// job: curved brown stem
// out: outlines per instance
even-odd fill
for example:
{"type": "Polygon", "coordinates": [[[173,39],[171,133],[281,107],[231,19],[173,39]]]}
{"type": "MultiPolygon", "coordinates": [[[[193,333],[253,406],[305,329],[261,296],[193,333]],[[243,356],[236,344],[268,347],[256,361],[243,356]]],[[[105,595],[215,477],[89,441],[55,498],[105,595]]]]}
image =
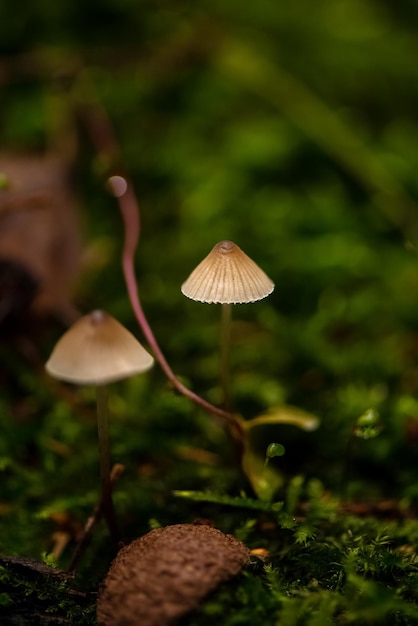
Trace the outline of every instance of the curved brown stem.
{"type": "Polygon", "coordinates": [[[128,292],[132,307],[146,339],[165,374],[178,391],[208,412],[213,414],[227,422],[236,425],[239,420],[238,416],[217,407],[208,402],[185,386],[174,373],[164,355],[145,316],[140,300],[138,292],[134,266],[134,254],[139,237],[139,212],[132,186],[127,180],[126,190],[122,195],[117,197],[125,228],[125,239],[122,260],[123,270],[128,292]]]}
{"type": "MultiPolygon", "coordinates": [[[[149,345],[166,376],[178,391],[204,410],[225,422],[233,432],[238,433],[243,436],[242,420],[239,416],[217,407],[189,389],[179,380],[171,368],[156,339],[143,310],[138,291],[134,262],[135,253],[139,239],[140,229],[140,208],[132,185],[127,175],[119,174],[125,170],[120,165],[121,160],[119,147],[110,121],[103,107],[96,97],[93,84],[89,80],[88,87],[87,102],[77,102],[77,109],[80,117],[98,153],[104,156],[110,170],[114,175],[110,175],[108,182],[113,194],[117,200],[124,224],[124,243],[122,257],[122,266],[128,294],[135,316],[149,345]]],[[[87,76],[84,72],[84,87],[87,76]]]]}

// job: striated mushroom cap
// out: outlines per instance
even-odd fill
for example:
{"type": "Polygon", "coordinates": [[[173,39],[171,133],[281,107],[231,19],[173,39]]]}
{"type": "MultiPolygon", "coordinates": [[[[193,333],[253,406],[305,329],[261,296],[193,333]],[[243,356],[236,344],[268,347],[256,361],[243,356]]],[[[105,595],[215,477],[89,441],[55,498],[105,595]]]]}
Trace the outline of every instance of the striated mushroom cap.
{"type": "Polygon", "coordinates": [[[262,299],[269,295],[274,289],[274,283],[255,262],[251,259],[234,243],[230,241],[221,241],[215,245],[211,251],[195,269],[183,284],[181,290],[184,295],[194,300],[207,303],[229,303],[233,304],[254,302],[262,299]]]}
{"type": "Polygon", "coordinates": [[[77,320],[57,343],[46,365],[46,369],[51,376],[64,381],[79,384],[103,384],[132,376],[147,370],[153,365],[154,359],[142,346],[132,334],[115,319],[104,311],[96,310],[77,320]]]}
{"type": "Polygon", "coordinates": [[[153,530],[120,550],[112,564],[102,586],[97,603],[97,621],[100,626],[168,626],[175,623],[188,612],[196,608],[206,595],[212,591],[220,584],[240,573],[249,560],[250,551],[245,545],[233,537],[207,525],[179,524],[153,530]]]}

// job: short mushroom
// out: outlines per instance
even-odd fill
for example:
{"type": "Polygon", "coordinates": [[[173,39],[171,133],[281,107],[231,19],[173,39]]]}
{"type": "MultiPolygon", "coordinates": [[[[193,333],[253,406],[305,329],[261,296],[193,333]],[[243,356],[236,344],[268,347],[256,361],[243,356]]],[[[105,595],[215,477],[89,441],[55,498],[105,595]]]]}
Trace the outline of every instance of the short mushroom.
{"type": "Polygon", "coordinates": [[[96,391],[99,448],[101,483],[101,506],[113,537],[117,538],[116,524],[110,484],[110,464],[108,420],[107,384],[146,371],[153,365],[154,359],[142,346],[132,334],[115,319],[102,310],[96,310],[77,320],[59,340],[46,364],[46,370],[53,377],[63,381],[81,385],[95,385],[96,391]]]}
{"type": "Polygon", "coordinates": [[[228,365],[229,355],[231,312],[230,304],[238,304],[254,302],[267,297],[274,289],[274,283],[256,263],[242,251],[240,247],[231,241],[225,240],[216,244],[210,252],[193,271],[182,285],[181,290],[184,295],[193,300],[208,303],[222,303],[221,342],[221,376],[225,399],[225,404],[229,404],[229,369],[228,365]]]}

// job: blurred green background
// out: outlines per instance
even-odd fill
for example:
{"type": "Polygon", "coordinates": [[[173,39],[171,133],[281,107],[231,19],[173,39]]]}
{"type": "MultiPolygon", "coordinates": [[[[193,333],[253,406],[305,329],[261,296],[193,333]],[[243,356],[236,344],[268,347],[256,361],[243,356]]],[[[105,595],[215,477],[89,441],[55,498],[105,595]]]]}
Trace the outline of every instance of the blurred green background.
{"type": "MultiPolygon", "coordinates": [[[[418,176],[418,5],[410,1],[336,0],[243,3],[235,0],[185,2],[130,0],[20,2],[19,7],[0,1],[0,143],[5,153],[57,150],[71,161],[75,171],[74,185],[81,207],[85,269],[79,271],[74,301],[81,312],[103,307],[140,336],[126,293],[120,264],[123,230],[116,202],[105,190],[106,164],[97,156],[73,107],[93,92],[112,120],[126,167],[133,180],[141,206],[142,230],[137,262],[139,288],[148,319],[175,372],[206,398],[218,403],[218,307],[190,302],[180,294],[181,283],[218,240],[231,239],[256,261],[277,284],[274,293],[262,302],[234,307],[232,363],[235,408],[248,419],[282,403],[295,405],[320,417],[322,426],[313,434],[283,427],[266,434],[263,445],[278,440],[285,445],[284,473],[319,477],[327,488],[339,490],[348,443],[358,418],[371,408],[379,413],[379,436],[370,440],[359,438],[350,449],[350,493],[359,497],[396,497],[412,503],[417,497],[418,353],[418,176]]],[[[163,460],[172,470],[172,447],[178,439],[219,454],[229,445],[210,420],[170,391],[157,367],[149,377],[116,388],[114,402],[119,421],[113,435],[120,458],[163,460]],[[141,427],[135,422],[139,404],[145,407],[141,427]],[[126,434],[141,430],[143,434],[127,441],[126,434]]],[[[55,478],[56,495],[60,490],[55,471],[65,465],[59,453],[45,450],[45,436],[65,440],[71,458],[85,433],[65,404],[55,405],[51,394],[21,357],[12,358],[17,383],[3,387],[3,466],[30,460],[55,478]],[[29,402],[25,421],[16,435],[12,399],[16,392],[29,402]]],[[[43,361],[64,328],[55,321],[41,337],[31,336],[43,361]]],[[[192,479],[169,486],[204,488],[214,477],[203,470],[192,479]]],[[[249,487],[242,477],[232,480],[223,472],[226,488],[249,487]]],[[[81,447],[94,446],[94,423],[89,423],[89,437],[81,447]]],[[[3,368],[10,366],[10,347],[2,347],[3,368]]],[[[85,515],[94,499],[94,477],[91,497],[80,504],[85,515]]],[[[35,484],[35,508],[47,505],[35,484]]],[[[3,499],[16,497],[9,485],[3,499]]]]}

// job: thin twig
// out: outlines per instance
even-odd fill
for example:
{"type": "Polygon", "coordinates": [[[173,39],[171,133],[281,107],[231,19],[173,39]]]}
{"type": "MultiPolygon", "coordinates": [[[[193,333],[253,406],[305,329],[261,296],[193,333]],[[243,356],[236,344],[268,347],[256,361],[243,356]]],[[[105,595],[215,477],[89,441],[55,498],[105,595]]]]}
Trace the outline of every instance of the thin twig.
{"type": "Polygon", "coordinates": [[[168,363],[157,342],[143,311],[138,292],[134,266],[134,254],[139,237],[139,221],[138,212],[133,210],[136,203],[136,199],[131,185],[127,182],[126,192],[118,198],[120,210],[124,221],[125,231],[125,241],[122,258],[123,269],[128,292],[133,309],[146,339],[165,374],[172,384],[183,394],[205,410],[229,422],[237,422],[237,417],[230,413],[211,404],[185,386],[176,376],[168,363]]]}
{"type": "Polygon", "coordinates": [[[86,130],[89,134],[93,144],[98,152],[108,164],[109,171],[115,174],[109,176],[108,182],[111,190],[118,203],[124,224],[124,244],[122,256],[122,266],[128,294],[135,316],[149,345],[166,376],[177,390],[207,412],[219,418],[226,423],[237,433],[241,434],[243,430],[239,416],[219,408],[207,401],[184,385],[177,377],[171,368],[156,339],[143,310],[139,295],[135,270],[134,260],[140,232],[140,209],[133,186],[121,165],[121,158],[118,143],[110,121],[103,107],[95,95],[91,80],[88,85],[89,94],[89,103],[78,103],[77,110],[86,130]]]}
{"type": "MultiPolygon", "coordinates": [[[[95,507],[92,514],[88,519],[83,530],[83,533],[74,552],[67,571],[69,572],[74,572],[86,550],[91,539],[94,529],[100,521],[104,513],[104,502],[102,497],[95,507]]],[[[110,486],[112,490],[124,471],[124,466],[121,464],[114,464],[110,473],[110,486]]]]}

